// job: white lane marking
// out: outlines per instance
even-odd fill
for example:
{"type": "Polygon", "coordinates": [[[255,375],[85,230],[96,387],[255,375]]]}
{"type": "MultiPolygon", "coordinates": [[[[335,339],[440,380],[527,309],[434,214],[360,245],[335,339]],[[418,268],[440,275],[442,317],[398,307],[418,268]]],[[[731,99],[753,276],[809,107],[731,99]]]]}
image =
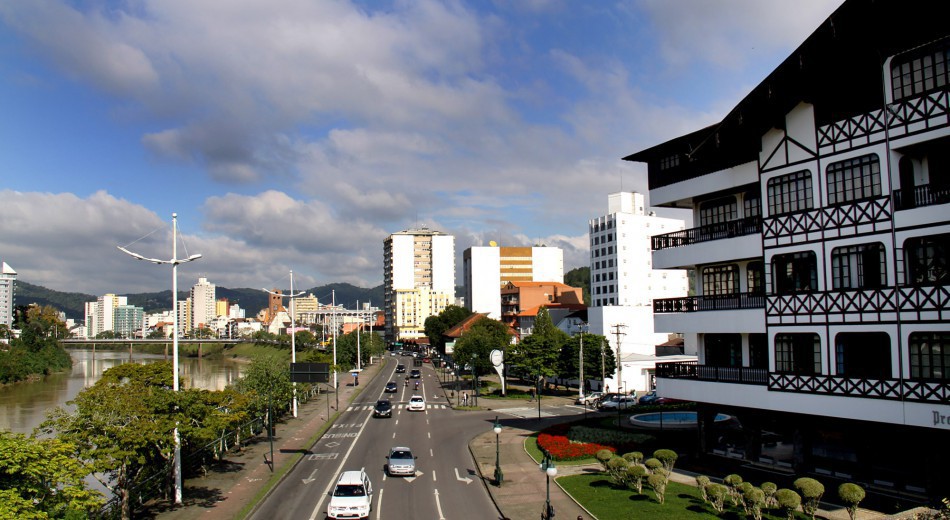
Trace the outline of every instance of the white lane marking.
{"type": "MultiPolygon", "coordinates": [[[[308,520],[315,520],[320,510],[325,499],[329,494],[332,488],[335,484],[335,480],[331,479],[326,489],[321,495],[319,500],[311,514],[308,520]]],[[[340,463],[339,467],[344,467],[347,460],[358,441],[358,439],[361,434],[370,420],[370,416],[367,416],[359,430],[356,437],[353,441],[345,454],[343,459],[340,463]]]]}
{"type": "Polygon", "coordinates": [[[383,488],[379,489],[379,493],[377,503],[376,516],[377,520],[380,520],[381,511],[382,511],[381,505],[383,492],[383,488]]]}
{"type": "Polygon", "coordinates": [[[318,468],[315,468],[307,479],[302,479],[303,484],[308,484],[315,480],[315,476],[318,471],[318,468]]]}
{"type": "Polygon", "coordinates": [[[430,450],[430,457],[434,457],[433,449],[431,447],[430,450]]]}
{"type": "Polygon", "coordinates": [[[432,473],[432,477],[434,482],[437,481],[435,469],[434,471],[433,469],[432,473]]]}
{"type": "Polygon", "coordinates": [[[393,432],[393,438],[394,440],[396,436],[396,432],[393,432]]]}
{"type": "Polygon", "coordinates": [[[431,438],[431,432],[427,432],[427,436],[430,440],[431,438]]]}
{"type": "Polygon", "coordinates": [[[439,520],[445,520],[441,507],[440,501],[439,498],[439,493],[437,489],[435,489],[434,492],[436,504],[439,515],[439,520]]]}
{"type": "Polygon", "coordinates": [[[455,470],[455,474],[458,481],[462,481],[466,483],[466,484],[470,484],[472,481],[472,479],[467,477],[463,478],[459,476],[458,468],[454,468],[455,470]]]}

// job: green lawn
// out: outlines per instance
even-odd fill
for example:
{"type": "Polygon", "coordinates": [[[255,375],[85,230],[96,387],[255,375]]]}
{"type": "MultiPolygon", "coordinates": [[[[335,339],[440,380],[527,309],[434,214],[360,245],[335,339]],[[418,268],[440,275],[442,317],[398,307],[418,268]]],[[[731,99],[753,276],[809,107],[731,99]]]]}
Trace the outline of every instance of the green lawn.
{"type": "MultiPolygon", "coordinates": [[[[739,509],[727,507],[722,515],[717,515],[711,507],[703,502],[697,487],[670,482],[666,491],[665,504],[659,504],[650,488],[644,484],[643,494],[638,495],[633,489],[618,489],[613,486],[606,475],[598,474],[584,474],[557,478],[557,482],[579,503],[599,519],[604,520],[626,518],[648,518],[652,520],[677,519],[688,518],[713,520],[718,519],[736,520],[745,519],[746,515],[739,509]]],[[[776,511],[772,514],[763,513],[763,519],[776,520],[784,520],[784,516],[776,511]]],[[[800,513],[796,513],[795,519],[806,519],[800,513]]]]}

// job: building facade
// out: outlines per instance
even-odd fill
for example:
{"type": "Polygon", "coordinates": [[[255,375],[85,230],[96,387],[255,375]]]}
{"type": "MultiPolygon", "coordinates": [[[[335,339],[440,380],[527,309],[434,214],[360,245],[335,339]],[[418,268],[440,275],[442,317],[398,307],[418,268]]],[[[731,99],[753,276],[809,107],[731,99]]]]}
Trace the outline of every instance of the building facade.
{"type": "Polygon", "coordinates": [[[5,325],[10,328],[13,328],[14,317],[16,286],[16,280],[17,274],[15,270],[5,262],[0,261],[0,325],[5,325]]]}
{"type": "Polygon", "coordinates": [[[191,288],[189,299],[191,302],[191,328],[208,328],[217,315],[216,306],[216,286],[208,281],[206,277],[199,277],[198,282],[191,288]]]}
{"type": "Polygon", "coordinates": [[[466,308],[477,313],[487,313],[490,318],[498,320],[501,316],[501,288],[510,282],[540,282],[544,281],[562,283],[564,278],[563,257],[563,250],[556,247],[505,247],[489,246],[468,248],[463,253],[463,265],[465,296],[464,300],[466,308]]]}
{"type": "Polygon", "coordinates": [[[608,377],[604,383],[615,391],[627,393],[647,391],[653,389],[655,365],[657,361],[656,346],[667,341],[674,329],[657,329],[654,325],[652,303],[654,299],[688,295],[689,286],[687,272],[682,269],[665,269],[656,267],[652,262],[651,236],[683,230],[686,223],[680,219],[658,217],[653,211],[647,212],[644,194],[635,192],[616,192],[608,195],[608,214],[589,220],[591,306],[588,310],[588,328],[590,333],[606,336],[618,361],[618,370],[608,377]]]}
{"type": "Polygon", "coordinates": [[[385,339],[390,342],[424,337],[424,320],[430,316],[439,314],[447,306],[455,303],[455,247],[454,236],[423,228],[395,232],[384,240],[384,285],[385,339]]]}
{"type": "Polygon", "coordinates": [[[822,480],[826,487],[844,481],[864,482],[874,496],[895,497],[905,503],[938,499],[950,493],[946,471],[950,458],[950,297],[947,273],[950,239],[950,29],[929,3],[848,0],[719,123],[626,157],[648,165],[651,202],[659,206],[692,208],[697,227],[652,238],[654,266],[693,269],[697,295],[654,301],[656,329],[681,331],[698,348],[698,362],[658,365],[657,386],[661,395],[700,402],[701,450],[709,456],[727,456],[822,480]],[[725,430],[712,419],[719,412],[736,419],[725,430]],[[899,453],[908,446],[922,455],[911,465],[899,453]]]}

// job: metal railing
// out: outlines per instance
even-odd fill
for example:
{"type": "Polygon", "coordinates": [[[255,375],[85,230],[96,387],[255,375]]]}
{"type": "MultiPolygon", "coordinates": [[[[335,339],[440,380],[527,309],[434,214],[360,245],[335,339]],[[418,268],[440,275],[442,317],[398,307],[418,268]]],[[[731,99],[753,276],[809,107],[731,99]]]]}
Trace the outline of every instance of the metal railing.
{"type": "Polygon", "coordinates": [[[654,299],[653,304],[653,313],[670,313],[727,310],[736,310],[765,308],[766,296],[762,293],[735,293],[735,294],[707,296],[708,295],[661,299],[654,299]]]}
{"type": "Polygon", "coordinates": [[[698,243],[726,239],[741,236],[760,234],[762,230],[762,220],[760,216],[757,216],[719,223],[658,235],[651,237],[651,246],[654,251],[690,245],[698,243]]]}

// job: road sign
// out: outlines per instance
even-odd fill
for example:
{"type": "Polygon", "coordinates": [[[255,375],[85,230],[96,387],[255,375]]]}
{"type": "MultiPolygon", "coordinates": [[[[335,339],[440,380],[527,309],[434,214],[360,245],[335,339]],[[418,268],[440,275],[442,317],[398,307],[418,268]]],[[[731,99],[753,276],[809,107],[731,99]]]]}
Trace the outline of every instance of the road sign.
{"type": "Polygon", "coordinates": [[[326,363],[291,363],[291,367],[290,374],[292,382],[311,383],[327,383],[329,380],[329,369],[330,365],[326,363]]]}

